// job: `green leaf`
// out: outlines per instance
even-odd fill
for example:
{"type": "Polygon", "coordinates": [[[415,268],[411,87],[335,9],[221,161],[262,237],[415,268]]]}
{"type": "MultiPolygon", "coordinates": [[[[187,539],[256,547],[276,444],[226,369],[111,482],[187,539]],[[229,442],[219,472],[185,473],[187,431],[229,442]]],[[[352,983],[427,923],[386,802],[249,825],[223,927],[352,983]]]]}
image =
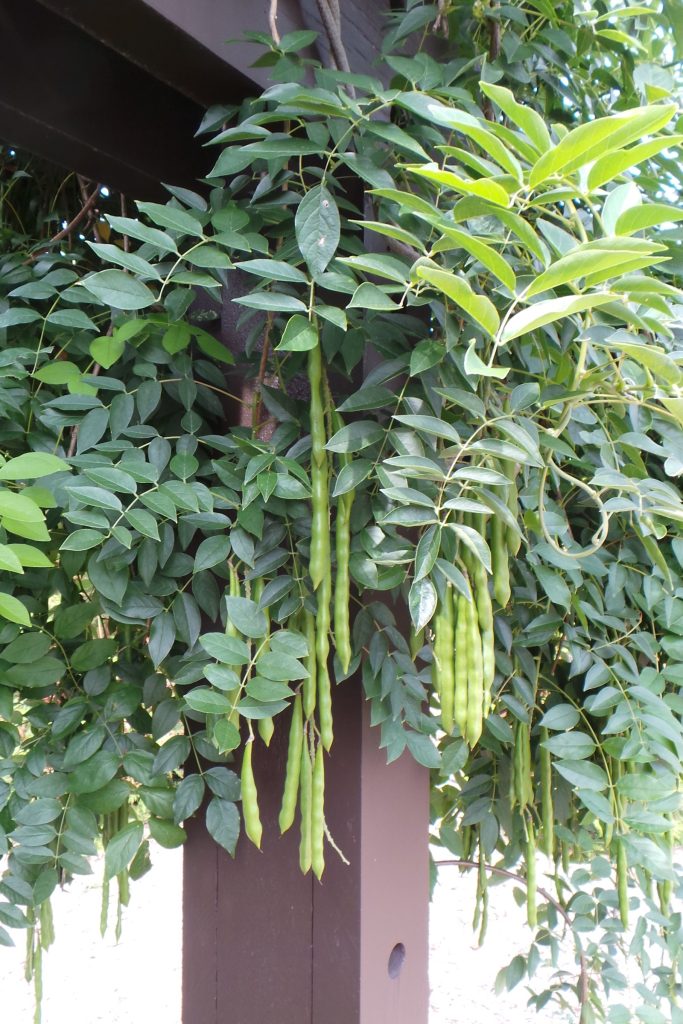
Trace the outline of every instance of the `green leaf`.
{"type": "Polygon", "coordinates": [[[115,263],[129,271],[136,277],[161,279],[157,269],[139,255],[135,253],[127,252],[116,244],[105,244],[88,241],[87,243],[100,259],[106,263],[115,263]]]}
{"type": "Polygon", "coordinates": [[[213,839],[233,857],[240,832],[240,817],[238,809],[234,803],[214,796],[209,804],[206,814],[206,827],[213,839]]]}
{"type": "Polygon", "coordinates": [[[23,664],[31,664],[43,658],[49,651],[51,644],[50,638],[44,634],[37,632],[27,632],[20,635],[6,647],[2,653],[2,659],[14,665],[23,664]]]}
{"type": "Polygon", "coordinates": [[[603,768],[589,761],[575,760],[559,760],[554,763],[555,768],[569,783],[580,791],[585,790],[592,792],[600,792],[609,787],[609,780],[603,768]]]}
{"type": "Polygon", "coordinates": [[[249,648],[241,639],[220,633],[214,632],[200,636],[199,643],[209,656],[227,665],[243,665],[248,663],[250,659],[249,648]]]}
{"type": "Polygon", "coordinates": [[[151,816],[148,823],[151,837],[160,846],[167,849],[173,849],[179,847],[187,840],[187,834],[183,828],[172,822],[157,817],[151,816]]]}
{"type": "Polygon", "coordinates": [[[399,309],[400,305],[388,295],[385,289],[369,282],[363,282],[356,288],[351,299],[348,304],[347,308],[358,308],[392,312],[399,309]]]}
{"type": "Polygon", "coordinates": [[[419,266],[416,272],[418,277],[426,281],[445,294],[478,323],[492,336],[496,333],[500,324],[498,312],[489,298],[474,292],[468,282],[452,273],[424,266],[419,266]]]}
{"type": "Polygon", "coordinates": [[[279,292],[269,291],[256,291],[244,296],[234,297],[231,301],[254,309],[273,312],[307,312],[306,304],[296,297],[279,292]]]}
{"type": "Polygon", "coordinates": [[[335,433],[325,446],[330,451],[340,453],[353,453],[367,448],[381,440],[385,432],[381,425],[371,420],[362,420],[348,424],[335,433]]]}
{"type": "Polygon", "coordinates": [[[232,596],[225,597],[228,619],[237,629],[244,636],[257,639],[267,635],[268,625],[265,613],[259,609],[255,602],[247,598],[232,596]]]}
{"type": "Polygon", "coordinates": [[[614,296],[608,293],[597,293],[586,295],[561,297],[536,303],[510,318],[503,330],[500,337],[501,344],[505,344],[514,339],[541,327],[579,312],[598,307],[614,300],[614,296]]]}
{"type": "Polygon", "coordinates": [[[480,81],[479,86],[482,92],[495,103],[505,113],[507,117],[523,131],[539,153],[544,153],[551,148],[551,140],[545,122],[537,111],[516,101],[511,91],[506,88],[484,81],[480,81]]]}
{"type": "Polygon", "coordinates": [[[143,839],[143,825],[139,822],[133,822],[123,828],[110,839],[105,851],[105,878],[110,879],[125,871],[140,847],[143,839]]]}
{"type": "Polygon", "coordinates": [[[408,748],[415,759],[418,763],[428,768],[439,768],[441,760],[439,752],[430,737],[423,733],[418,733],[407,729],[405,735],[408,748]]]}
{"type": "Polygon", "coordinates": [[[572,705],[565,703],[561,703],[553,706],[544,714],[540,721],[540,725],[551,730],[565,731],[574,728],[580,720],[580,712],[572,705]]]}
{"type": "Polygon", "coordinates": [[[4,593],[0,593],[0,617],[4,618],[12,622],[27,626],[31,624],[29,614],[24,604],[17,599],[4,593]]]}
{"type": "Polygon", "coordinates": [[[46,319],[49,323],[77,330],[97,331],[98,329],[94,322],[81,310],[73,309],[57,310],[49,314],[46,319]]]}
{"type": "Polygon", "coordinates": [[[296,314],[288,320],[279,343],[276,347],[276,351],[307,351],[315,348],[318,343],[318,333],[316,325],[304,316],[296,314]]]}
{"type": "Polygon", "coordinates": [[[6,329],[10,327],[34,322],[41,319],[41,315],[35,310],[23,307],[13,307],[0,313],[0,330],[6,329]]]}
{"type": "Polygon", "coordinates": [[[567,731],[569,732],[559,733],[545,741],[541,744],[556,757],[581,760],[592,756],[596,748],[595,742],[584,733],[567,731]]]}
{"type": "Polygon", "coordinates": [[[159,535],[157,521],[151,513],[141,509],[131,509],[124,512],[125,517],[132,527],[144,536],[156,541],[159,541],[159,535]]]}
{"type": "Polygon", "coordinates": [[[638,139],[657,131],[668,123],[677,111],[676,105],[669,104],[635,108],[579,125],[571,131],[552,149],[541,156],[531,170],[529,178],[529,187],[534,188],[556,173],[566,175],[589,162],[621,148],[638,139]]]}
{"type": "Polygon", "coordinates": [[[463,544],[472,552],[483,565],[488,572],[491,573],[491,556],[489,548],[486,542],[476,530],[468,526],[452,523],[449,524],[463,544]]]}
{"type": "Polygon", "coordinates": [[[205,784],[201,775],[197,774],[188,774],[177,786],[174,798],[173,811],[175,823],[180,823],[193,815],[201,805],[205,791],[205,784]]]}
{"type": "Polygon", "coordinates": [[[122,271],[112,269],[98,272],[84,278],[83,284],[99,301],[116,309],[127,310],[137,310],[148,307],[156,301],[156,297],[148,287],[136,278],[122,271]]]}
{"type": "Polygon", "coordinates": [[[409,610],[415,631],[418,632],[430,622],[436,610],[437,602],[437,596],[435,587],[429,578],[417,580],[412,584],[409,594],[409,610]]]}
{"type": "Polygon", "coordinates": [[[155,228],[150,227],[144,224],[137,219],[107,215],[107,220],[113,229],[122,235],[131,237],[143,242],[147,242],[163,252],[177,253],[176,244],[169,235],[155,228]]]}
{"type": "Polygon", "coordinates": [[[295,233],[298,247],[308,266],[311,273],[314,277],[323,273],[337,249],[340,237],[340,219],[335,200],[322,183],[309,190],[298,205],[295,218],[295,233]]]}
{"type": "Polygon", "coordinates": [[[148,202],[138,202],[137,205],[139,210],[157,224],[175,231],[183,235],[190,235],[202,238],[203,232],[202,224],[191,214],[174,206],[148,202]]]}
{"type": "Polygon", "coordinates": [[[16,480],[35,479],[55,473],[69,470],[68,464],[62,459],[49,453],[35,452],[28,452],[9,460],[0,467],[0,480],[16,480]]]}
{"type": "Polygon", "coordinates": [[[206,244],[201,244],[200,246],[192,248],[183,254],[185,261],[193,266],[209,269],[229,269],[232,265],[231,260],[225,251],[214,245],[206,244]]]}
{"type": "MultiPolygon", "coordinates": [[[[308,671],[297,658],[281,650],[276,651],[267,651],[259,657],[256,663],[256,668],[258,673],[272,680],[287,682],[303,679],[308,676],[308,671]]],[[[267,699],[281,699],[281,694],[280,696],[267,699]]]]}
{"type": "Polygon", "coordinates": [[[190,690],[185,696],[185,700],[188,706],[194,710],[204,714],[229,714],[233,707],[233,703],[231,699],[224,694],[208,687],[200,687],[190,690]]]}
{"type": "Polygon", "coordinates": [[[244,271],[265,279],[283,282],[307,284],[309,279],[302,271],[283,261],[271,259],[252,259],[235,264],[236,269],[244,271]]]}
{"type": "Polygon", "coordinates": [[[205,539],[199,546],[196,553],[194,563],[193,572],[199,572],[213,567],[220,564],[225,564],[231,547],[229,535],[222,536],[218,535],[205,539]]]}

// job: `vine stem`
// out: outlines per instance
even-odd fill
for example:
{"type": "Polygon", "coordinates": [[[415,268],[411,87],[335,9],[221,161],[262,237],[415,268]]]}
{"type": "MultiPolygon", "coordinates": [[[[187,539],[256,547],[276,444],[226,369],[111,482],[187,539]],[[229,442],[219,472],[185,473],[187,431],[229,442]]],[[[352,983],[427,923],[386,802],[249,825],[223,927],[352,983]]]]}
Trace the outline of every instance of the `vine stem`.
{"type": "Polygon", "coordinates": [[[80,223],[91,210],[100,194],[101,184],[98,183],[92,193],[85,198],[84,204],[67,225],[48,240],[40,244],[40,251],[30,254],[24,262],[26,264],[34,262],[45,250],[46,246],[54,244],[62,240],[70,234],[80,223]]]}
{"type": "MultiPolygon", "coordinates": [[[[536,892],[556,910],[572,934],[579,963],[579,975],[577,985],[577,994],[579,1002],[579,1024],[583,1021],[584,1011],[589,999],[589,973],[585,955],[580,939],[574,931],[570,914],[563,905],[544,888],[539,886],[536,892]]],[[[483,862],[483,869],[487,872],[494,875],[518,882],[526,887],[527,881],[523,876],[504,868],[499,867],[483,862]]],[[[481,865],[479,861],[473,861],[462,859],[448,859],[435,861],[437,868],[444,866],[453,866],[468,870],[473,869],[480,869],[481,865]]]]}
{"type": "Polygon", "coordinates": [[[269,11],[269,26],[272,38],[276,46],[279,46],[281,42],[281,38],[277,27],[278,5],[278,0],[271,0],[269,11]]]}

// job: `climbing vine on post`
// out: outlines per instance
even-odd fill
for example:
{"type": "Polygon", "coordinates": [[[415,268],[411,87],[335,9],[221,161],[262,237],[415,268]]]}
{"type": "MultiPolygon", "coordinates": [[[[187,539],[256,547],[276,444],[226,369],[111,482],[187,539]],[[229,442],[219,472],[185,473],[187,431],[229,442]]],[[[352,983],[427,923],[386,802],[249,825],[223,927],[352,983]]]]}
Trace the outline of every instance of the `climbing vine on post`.
{"type": "MultiPolygon", "coordinates": [[[[279,827],[300,829],[300,867],[321,877],[332,851],[325,827],[324,773],[333,743],[333,687],[362,685],[389,761],[406,751],[433,772],[433,839],[465,866],[478,866],[478,917],[485,931],[489,873],[523,879],[532,946],[500,975],[510,987],[556,953],[560,926],[572,927],[579,980],[560,975],[533,1000],[573,999],[583,1020],[629,1021],[631,1011],[607,998],[624,984],[618,952],[631,918],[644,973],[658,972],[636,1013],[641,1021],[680,1020],[678,920],[669,903],[678,878],[672,859],[683,741],[680,687],[683,411],[676,319],[679,313],[675,86],[643,80],[645,96],[601,91],[588,111],[567,92],[559,109],[548,91],[549,40],[562,39],[554,11],[539,9],[512,55],[515,18],[491,7],[501,49],[486,64],[390,55],[378,78],[323,69],[292,55],[301,38],[273,43],[267,58],[287,79],[241,107],[210,110],[202,127],[217,156],[202,190],[173,189],[169,204],[138,203],[138,217],[108,215],[105,241],[88,242],[92,257],[48,246],[10,251],[2,266],[0,465],[0,801],[1,925],[28,930],[30,969],[52,939],[49,897],[62,876],[86,872],[101,843],[105,850],[105,925],[110,881],[125,904],[130,882],[149,868],[149,839],[169,848],[184,842],[183,824],[207,799],[206,828],[226,850],[263,837],[253,766],[277,729],[290,737],[279,827]],[[239,352],[221,342],[217,311],[226,292],[239,309],[239,352]],[[535,883],[546,863],[555,874],[556,898],[535,883]],[[243,426],[225,426],[234,402],[244,405],[243,426]],[[234,391],[245,376],[253,379],[255,399],[234,391]],[[306,64],[315,84],[298,84],[306,64]]],[[[458,24],[463,11],[414,4],[387,40],[393,48],[422,26],[458,24]]]]}

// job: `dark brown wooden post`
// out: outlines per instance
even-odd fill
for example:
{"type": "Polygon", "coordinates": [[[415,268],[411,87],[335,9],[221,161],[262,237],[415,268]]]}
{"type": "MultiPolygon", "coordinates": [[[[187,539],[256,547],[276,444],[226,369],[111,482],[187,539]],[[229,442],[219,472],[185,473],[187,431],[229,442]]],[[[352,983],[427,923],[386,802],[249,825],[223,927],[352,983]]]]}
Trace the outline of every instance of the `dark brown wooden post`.
{"type": "Polygon", "coordinates": [[[428,1009],[428,773],[405,755],[390,766],[378,745],[379,731],[371,728],[359,680],[349,680],[335,690],[335,739],[327,766],[326,799],[329,831],[349,862],[347,866],[328,845],[323,883],[299,874],[296,828],[281,838],[276,825],[286,730],[279,729],[270,751],[259,742],[254,755],[264,828],[262,852],[241,838],[235,861],[215,846],[200,823],[192,823],[185,855],[184,881],[183,1024],[261,1024],[272,1019],[280,1024],[426,1024],[428,1009]]]}

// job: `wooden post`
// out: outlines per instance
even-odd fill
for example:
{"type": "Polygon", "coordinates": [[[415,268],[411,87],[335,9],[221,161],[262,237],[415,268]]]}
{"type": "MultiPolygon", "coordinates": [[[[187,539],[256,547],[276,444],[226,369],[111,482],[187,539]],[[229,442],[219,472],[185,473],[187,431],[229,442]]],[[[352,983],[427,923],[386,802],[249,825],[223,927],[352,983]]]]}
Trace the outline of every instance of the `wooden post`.
{"type": "Polygon", "coordinates": [[[329,831],[349,862],[347,866],[328,844],[322,883],[299,873],[297,825],[284,837],[278,836],[277,821],[287,730],[279,728],[269,751],[259,741],[253,755],[265,827],[262,852],[242,838],[234,861],[214,844],[199,821],[190,826],[184,865],[183,1024],[261,1024],[271,1020],[281,1024],[426,1024],[428,1012],[428,773],[405,754],[390,766],[378,746],[379,730],[371,728],[359,680],[349,680],[336,688],[334,705],[335,739],[327,765],[326,803],[329,831]]]}

